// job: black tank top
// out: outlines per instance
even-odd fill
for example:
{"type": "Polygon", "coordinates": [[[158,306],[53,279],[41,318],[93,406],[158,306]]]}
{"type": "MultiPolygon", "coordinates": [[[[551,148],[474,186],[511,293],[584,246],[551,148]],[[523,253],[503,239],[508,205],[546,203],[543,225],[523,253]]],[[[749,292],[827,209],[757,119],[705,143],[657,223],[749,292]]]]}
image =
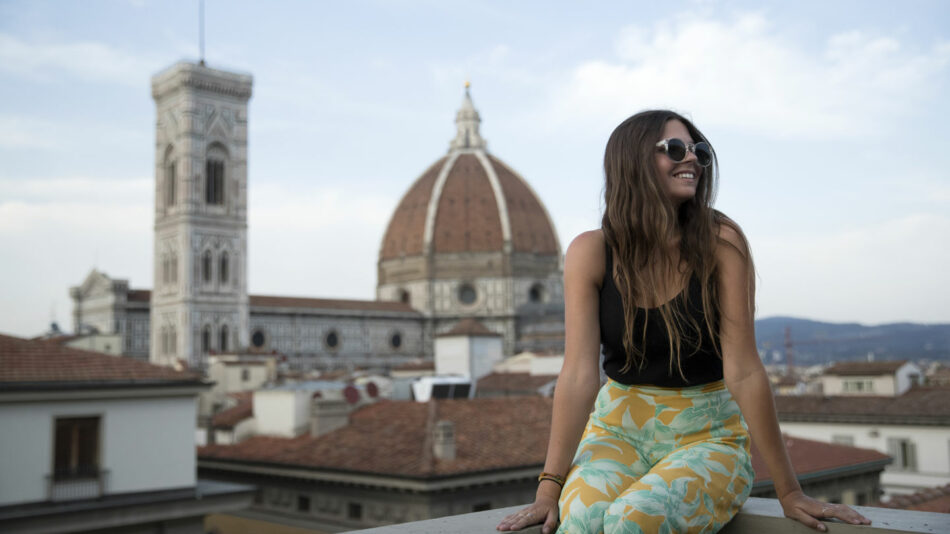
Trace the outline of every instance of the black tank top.
{"type": "MultiPolygon", "coordinates": [[[[647,331],[643,350],[646,360],[643,370],[638,370],[635,364],[626,373],[620,372],[626,363],[626,354],[623,344],[624,329],[625,325],[622,298],[614,282],[611,249],[607,246],[605,275],[601,286],[599,307],[600,331],[604,355],[604,370],[607,376],[616,381],[628,385],[650,385],[662,387],[682,387],[706,384],[723,378],[722,362],[717,354],[718,334],[711,340],[706,327],[702,305],[701,282],[695,274],[690,278],[687,288],[673,299],[672,304],[684,310],[684,294],[688,292],[688,309],[684,311],[700,326],[700,333],[694,332],[688,324],[683,325],[683,338],[680,351],[681,365],[685,380],[679,375],[675,363],[670,374],[670,339],[658,308],[638,308],[632,328],[634,345],[641,343],[643,324],[647,320],[647,331]]],[[[713,331],[718,333],[718,316],[713,319],[713,331]]]]}

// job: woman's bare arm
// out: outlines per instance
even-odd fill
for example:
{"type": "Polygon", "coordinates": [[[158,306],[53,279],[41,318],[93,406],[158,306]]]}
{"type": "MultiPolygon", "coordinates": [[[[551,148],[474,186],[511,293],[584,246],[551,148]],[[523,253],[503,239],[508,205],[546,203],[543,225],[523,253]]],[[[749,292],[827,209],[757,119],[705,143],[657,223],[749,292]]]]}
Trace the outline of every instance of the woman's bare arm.
{"type": "MultiPolygon", "coordinates": [[[[599,313],[599,290],[605,268],[605,246],[602,234],[599,230],[584,233],[574,239],[567,251],[564,270],[565,316],[565,358],[555,389],[551,428],[544,471],[566,477],[600,384],[599,360],[600,342],[599,313]]],[[[546,534],[553,531],[558,519],[557,503],[561,489],[557,483],[547,480],[539,483],[535,503],[527,508],[505,518],[498,526],[498,530],[519,530],[529,525],[545,522],[542,531],[546,534]]]]}
{"type": "Polygon", "coordinates": [[[856,524],[871,524],[868,520],[847,506],[823,503],[804,495],[793,471],[780,430],[769,380],[757,352],[754,331],[754,287],[750,282],[751,257],[744,240],[736,229],[725,224],[721,226],[717,256],[719,271],[719,289],[721,313],[720,336],[725,384],[737,402],[747,423],[757,448],[765,461],[786,516],[823,532],[827,529],[817,518],[837,518],[856,524]]]}

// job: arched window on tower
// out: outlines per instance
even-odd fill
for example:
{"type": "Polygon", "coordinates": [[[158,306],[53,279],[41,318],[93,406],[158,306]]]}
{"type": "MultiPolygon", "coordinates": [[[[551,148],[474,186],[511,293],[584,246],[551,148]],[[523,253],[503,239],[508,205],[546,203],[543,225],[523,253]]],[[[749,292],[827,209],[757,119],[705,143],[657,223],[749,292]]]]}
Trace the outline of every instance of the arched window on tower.
{"type": "Polygon", "coordinates": [[[170,275],[169,272],[169,260],[167,256],[162,256],[161,278],[162,284],[168,284],[170,275]]]}
{"type": "Polygon", "coordinates": [[[176,205],[176,186],[177,188],[176,180],[176,160],[171,160],[166,163],[165,170],[165,203],[166,207],[170,207],[176,205]]]}
{"type": "Polygon", "coordinates": [[[206,203],[210,205],[221,205],[225,203],[225,170],[227,158],[227,153],[220,145],[216,144],[209,149],[207,155],[206,166],[205,197],[206,203]]]}
{"type": "Polygon", "coordinates": [[[201,354],[207,354],[210,352],[211,344],[211,330],[210,326],[205,326],[202,331],[201,340],[201,354]]]}
{"type": "Polygon", "coordinates": [[[222,325],[219,334],[220,339],[219,340],[219,349],[222,353],[228,351],[228,333],[229,333],[227,325],[222,325]]]}
{"type": "Polygon", "coordinates": [[[168,354],[169,348],[168,338],[168,334],[167,329],[163,327],[160,330],[160,338],[161,348],[160,353],[164,355],[164,354],[168,354]]]}
{"type": "Polygon", "coordinates": [[[170,282],[177,283],[178,259],[177,254],[173,254],[171,259],[170,266],[170,282]]]}
{"type": "Polygon", "coordinates": [[[219,262],[219,280],[222,285],[227,285],[229,281],[229,256],[226,251],[221,254],[219,262]]]}
{"type": "Polygon", "coordinates": [[[176,329],[173,325],[169,330],[169,354],[177,354],[177,333],[176,329]]]}
{"type": "Polygon", "coordinates": [[[212,257],[210,251],[205,251],[202,257],[202,278],[203,282],[212,282],[212,257]]]}

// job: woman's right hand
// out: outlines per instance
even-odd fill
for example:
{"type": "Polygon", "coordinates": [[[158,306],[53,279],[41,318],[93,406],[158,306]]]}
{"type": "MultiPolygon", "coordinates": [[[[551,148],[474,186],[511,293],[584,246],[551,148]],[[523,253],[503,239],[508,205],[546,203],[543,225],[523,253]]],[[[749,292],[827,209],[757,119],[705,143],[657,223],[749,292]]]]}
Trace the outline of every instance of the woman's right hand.
{"type": "Polygon", "coordinates": [[[557,526],[558,520],[558,499],[543,495],[538,495],[535,502],[526,508],[505,517],[496,528],[500,531],[514,531],[543,522],[542,531],[543,534],[552,534],[557,526]]]}

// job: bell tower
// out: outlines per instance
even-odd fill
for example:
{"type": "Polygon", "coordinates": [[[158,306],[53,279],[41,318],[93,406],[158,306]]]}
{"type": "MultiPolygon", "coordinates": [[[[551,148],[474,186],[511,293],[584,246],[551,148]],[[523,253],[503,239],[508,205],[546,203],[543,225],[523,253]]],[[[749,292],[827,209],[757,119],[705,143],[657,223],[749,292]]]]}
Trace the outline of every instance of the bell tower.
{"type": "Polygon", "coordinates": [[[152,94],[156,107],[154,247],[154,282],[151,297],[150,330],[150,362],[167,366],[177,359],[185,360],[189,366],[203,368],[208,354],[239,351],[248,347],[247,236],[247,104],[251,96],[252,76],[209,68],[202,63],[180,62],[152,77],[152,94]]]}

